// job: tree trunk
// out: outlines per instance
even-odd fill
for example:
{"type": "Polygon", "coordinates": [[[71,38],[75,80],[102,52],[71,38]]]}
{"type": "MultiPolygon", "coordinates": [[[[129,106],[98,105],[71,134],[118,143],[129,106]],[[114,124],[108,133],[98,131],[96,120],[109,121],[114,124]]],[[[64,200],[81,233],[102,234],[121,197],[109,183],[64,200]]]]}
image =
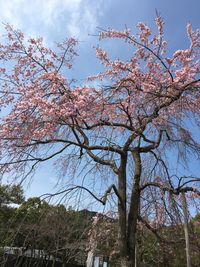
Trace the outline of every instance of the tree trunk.
{"type": "Polygon", "coordinates": [[[133,157],[135,164],[135,169],[134,178],[131,196],[129,213],[128,216],[128,229],[127,233],[128,249],[128,257],[129,267],[136,267],[136,245],[137,239],[136,241],[137,227],[137,220],[139,211],[140,199],[140,185],[141,169],[142,171],[141,165],[141,161],[140,154],[137,150],[133,152],[133,157]]]}
{"type": "Polygon", "coordinates": [[[119,218],[119,246],[121,263],[121,267],[136,267],[136,242],[137,222],[140,200],[140,193],[139,186],[141,174],[141,161],[139,152],[133,152],[133,156],[135,163],[135,171],[131,195],[129,212],[127,218],[126,205],[126,169],[127,157],[121,157],[121,162],[119,170],[119,184],[118,188],[120,197],[118,204],[119,218]]]}
{"type": "Polygon", "coordinates": [[[182,201],[184,217],[184,227],[185,239],[186,251],[187,267],[191,267],[191,263],[190,250],[189,233],[188,220],[188,212],[187,203],[185,195],[185,193],[182,193],[182,201]]]}
{"type": "Polygon", "coordinates": [[[123,267],[127,267],[126,263],[127,261],[127,228],[126,209],[126,171],[127,159],[127,155],[123,155],[125,156],[121,156],[121,160],[118,177],[118,190],[120,198],[119,200],[118,198],[118,203],[119,223],[119,246],[121,262],[121,266],[123,267]]]}
{"type": "Polygon", "coordinates": [[[130,202],[130,206],[128,215],[127,219],[127,209],[126,204],[127,206],[126,191],[126,174],[127,156],[121,156],[121,161],[119,170],[118,181],[118,189],[120,197],[118,201],[119,223],[119,247],[120,251],[121,267],[136,267],[136,243],[137,223],[137,219],[139,210],[140,198],[140,188],[139,186],[141,174],[141,161],[140,154],[136,149],[133,153],[133,157],[135,164],[135,172],[134,177],[130,202]]]}

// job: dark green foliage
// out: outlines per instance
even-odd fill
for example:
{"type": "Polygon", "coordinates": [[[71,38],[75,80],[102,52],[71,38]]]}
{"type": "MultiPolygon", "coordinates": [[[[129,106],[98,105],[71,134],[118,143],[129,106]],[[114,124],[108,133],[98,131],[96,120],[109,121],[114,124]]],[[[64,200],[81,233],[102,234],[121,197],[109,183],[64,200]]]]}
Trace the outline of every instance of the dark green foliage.
{"type": "Polygon", "coordinates": [[[21,204],[24,200],[23,192],[22,188],[18,185],[0,185],[0,206],[12,204],[21,204]]]}
{"type": "Polygon", "coordinates": [[[16,212],[17,208],[14,207],[13,204],[21,204],[24,200],[23,191],[21,187],[17,185],[0,185],[0,242],[2,246],[6,243],[9,238],[11,229],[10,227],[13,222],[15,215],[16,217],[16,212]]]}
{"type": "MultiPolygon", "coordinates": [[[[87,236],[91,223],[91,219],[94,213],[83,211],[79,211],[67,210],[64,205],[51,205],[44,200],[39,200],[41,199],[36,197],[34,198],[30,198],[22,203],[17,209],[10,208],[11,214],[7,211],[6,215],[11,221],[9,228],[4,228],[4,235],[1,241],[1,247],[5,246],[16,247],[22,247],[25,249],[38,249],[43,251],[48,256],[53,256],[65,262],[74,262],[74,259],[78,257],[85,257],[85,250],[88,236],[87,236]]],[[[6,219],[0,222],[6,226],[6,219]]]]}

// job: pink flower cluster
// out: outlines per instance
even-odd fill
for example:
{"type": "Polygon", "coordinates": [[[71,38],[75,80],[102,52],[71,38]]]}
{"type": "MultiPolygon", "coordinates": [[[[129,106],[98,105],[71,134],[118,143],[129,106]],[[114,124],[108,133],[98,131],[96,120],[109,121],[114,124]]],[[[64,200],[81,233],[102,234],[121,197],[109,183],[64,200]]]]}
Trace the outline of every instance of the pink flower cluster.
{"type": "Polygon", "coordinates": [[[113,29],[109,28],[108,30],[100,32],[99,37],[100,40],[107,38],[127,38],[129,36],[130,32],[130,31],[131,30],[127,29],[123,31],[117,31],[113,29]]]}

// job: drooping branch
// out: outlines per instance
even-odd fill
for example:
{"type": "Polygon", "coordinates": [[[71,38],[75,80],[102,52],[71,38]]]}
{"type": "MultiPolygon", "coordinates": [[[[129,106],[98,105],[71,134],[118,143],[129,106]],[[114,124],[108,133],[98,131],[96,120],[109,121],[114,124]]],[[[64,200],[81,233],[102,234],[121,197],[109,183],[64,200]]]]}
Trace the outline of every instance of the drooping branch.
{"type": "Polygon", "coordinates": [[[149,224],[144,218],[141,217],[143,216],[138,216],[138,221],[140,221],[148,230],[152,232],[159,242],[165,244],[171,244],[184,243],[184,238],[181,238],[177,240],[167,240],[161,236],[158,232],[158,229],[156,229],[149,224]]]}
{"type": "Polygon", "coordinates": [[[139,221],[148,229],[155,235],[158,240],[158,241],[162,242],[164,241],[162,237],[158,234],[157,230],[150,225],[144,218],[141,217],[143,216],[138,215],[138,221],[139,221]]]}
{"type": "Polygon", "coordinates": [[[164,160],[160,157],[152,150],[149,152],[155,157],[156,161],[155,167],[158,163],[158,162],[162,162],[161,163],[164,169],[167,176],[168,181],[172,189],[173,187],[171,180],[171,179],[168,168],[164,160]]]}
{"type": "Polygon", "coordinates": [[[140,187],[140,191],[142,191],[148,187],[156,187],[160,189],[164,192],[169,192],[175,195],[179,195],[180,193],[193,192],[197,194],[199,197],[200,195],[200,191],[193,187],[188,187],[190,186],[184,187],[180,186],[180,187],[173,188],[163,184],[155,182],[149,182],[140,187]]]}
{"type": "Polygon", "coordinates": [[[22,153],[28,157],[24,159],[15,160],[17,161],[4,162],[0,163],[0,166],[13,165],[18,163],[29,162],[39,162],[37,163],[47,161],[60,154],[71,145],[69,144],[66,145],[56,152],[51,154],[51,155],[48,156],[43,158],[41,157],[37,157],[30,154],[26,152],[22,153]]]}
{"type": "Polygon", "coordinates": [[[90,190],[86,187],[78,185],[70,187],[71,188],[65,189],[64,190],[54,193],[46,193],[40,196],[40,198],[42,198],[44,200],[48,198],[52,198],[56,196],[64,194],[65,195],[66,195],[75,190],[80,189],[80,190],[84,190],[90,194],[94,199],[101,203],[101,204],[106,205],[107,199],[113,188],[113,190],[118,199],[122,202],[121,198],[117,189],[115,185],[113,183],[112,185],[108,187],[108,188],[105,192],[103,196],[99,198],[90,190]]]}

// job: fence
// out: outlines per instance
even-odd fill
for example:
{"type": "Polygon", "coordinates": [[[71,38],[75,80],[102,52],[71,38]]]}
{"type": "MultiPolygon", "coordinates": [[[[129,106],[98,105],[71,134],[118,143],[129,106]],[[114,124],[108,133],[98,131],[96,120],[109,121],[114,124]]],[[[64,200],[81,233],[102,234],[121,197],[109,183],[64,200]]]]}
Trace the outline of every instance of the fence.
{"type": "Polygon", "coordinates": [[[90,261],[87,262],[87,267],[109,267],[108,257],[98,256],[94,256],[96,257],[91,257],[90,261]]]}

